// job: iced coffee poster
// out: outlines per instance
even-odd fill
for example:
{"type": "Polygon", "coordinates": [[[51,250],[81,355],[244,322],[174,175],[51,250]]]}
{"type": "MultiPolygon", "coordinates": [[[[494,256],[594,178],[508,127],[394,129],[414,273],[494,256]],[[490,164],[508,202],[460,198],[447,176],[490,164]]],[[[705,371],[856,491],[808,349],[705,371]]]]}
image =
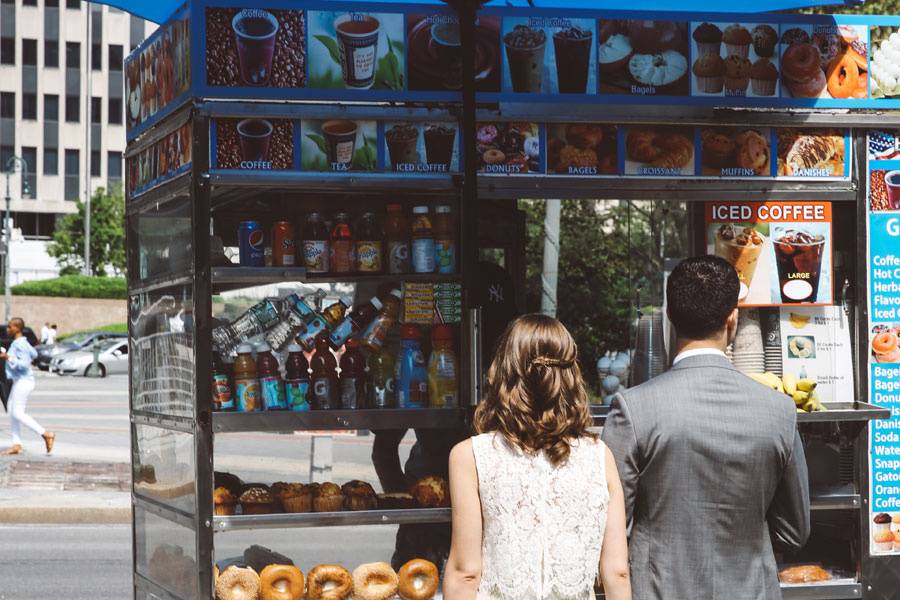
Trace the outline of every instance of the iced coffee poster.
{"type": "Polygon", "coordinates": [[[256,117],[242,119],[228,118],[214,120],[214,161],[213,168],[224,169],[263,170],[283,170],[295,168],[294,151],[294,136],[295,122],[287,119],[277,119],[256,117]]]}
{"type": "Polygon", "coordinates": [[[852,356],[850,325],[843,307],[838,305],[814,307],[788,306],[780,308],[780,326],[783,373],[792,376],[798,381],[807,380],[816,382],[815,392],[819,399],[824,402],[845,401],[854,398],[853,362],[848,358],[852,356]]]}
{"type": "Polygon", "coordinates": [[[695,130],[689,127],[672,127],[653,125],[624,128],[624,174],[651,177],[693,177],[696,173],[695,130]]]}
{"type": "Polygon", "coordinates": [[[746,98],[778,98],[780,91],[780,58],[778,52],[779,24],[751,22],[703,22],[691,23],[692,75],[692,95],[704,97],[746,98]]]}
{"type": "MultiPolygon", "coordinates": [[[[415,91],[459,91],[462,87],[461,47],[458,15],[440,13],[436,14],[406,14],[406,24],[409,89],[415,91]]],[[[476,89],[481,92],[499,92],[501,76],[500,17],[479,15],[475,26],[475,67],[476,89]]]]}
{"type": "Polygon", "coordinates": [[[782,69],[782,97],[798,99],[865,100],[869,98],[869,50],[868,29],[865,25],[843,24],[832,23],[814,24],[783,24],[779,47],[782,69]]]}
{"type": "Polygon", "coordinates": [[[412,122],[389,122],[384,124],[384,138],[386,162],[386,168],[393,171],[402,172],[439,173],[458,172],[460,168],[458,146],[458,126],[456,122],[436,122],[432,123],[412,122]]]}
{"type": "Polygon", "coordinates": [[[690,48],[689,39],[689,24],[685,22],[634,20],[610,20],[600,19],[598,35],[599,94],[605,94],[644,96],[688,96],[690,92],[689,63],[690,48]]]}
{"type": "Polygon", "coordinates": [[[850,149],[849,130],[817,128],[777,128],[776,133],[777,161],[777,177],[804,179],[813,178],[847,178],[850,174],[850,149]]]}
{"type": "Polygon", "coordinates": [[[773,177],[775,163],[772,159],[772,148],[771,129],[762,127],[746,128],[724,127],[706,127],[699,130],[701,175],[706,176],[734,178],[763,177],[773,177]]]}
{"type": "Polygon", "coordinates": [[[531,173],[543,173],[543,167],[540,136],[541,127],[536,123],[517,122],[483,122],[476,125],[476,151],[478,155],[479,172],[489,174],[508,174],[519,175],[531,173]]]}
{"type": "Polygon", "coordinates": [[[377,147],[377,126],[375,121],[359,121],[340,119],[323,121],[301,121],[301,169],[305,171],[332,171],[336,172],[355,171],[376,171],[378,158],[377,147]]]}
{"type": "Polygon", "coordinates": [[[365,90],[373,89],[400,92],[405,90],[406,52],[403,14],[392,13],[321,12],[309,11],[309,71],[310,87],[320,89],[365,90]]]}
{"type": "Polygon", "coordinates": [[[504,17],[503,22],[502,50],[503,58],[503,92],[541,94],[593,94],[596,90],[596,56],[595,52],[596,20],[558,17],[504,17]]]}
{"type": "Polygon", "coordinates": [[[828,202],[768,202],[764,203],[710,202],[706,204],[707,244],[709,252],[723,258],[735,266],[740,282],[739,302],[745,306],[827,305],[833,302],[832,271],[831,206],[828,202]]]}
{"type": "Polygon", "coordinates": [[[306,52],[306,16],[303,10],[280,10],[257,7],[238,8],[208,7],[206,11],[206,79],[209,86],[236,87],[302,88],[306,86],[307,61],[306,52]]]}
{"type": "Polygon", "coordinates": [[[547,124],[547,163],[548,173],[560,175],[586,176],[607,175],[616,175],[618,171],[618,142],[617,127],[613,125],[584,123],[547,124]]]}

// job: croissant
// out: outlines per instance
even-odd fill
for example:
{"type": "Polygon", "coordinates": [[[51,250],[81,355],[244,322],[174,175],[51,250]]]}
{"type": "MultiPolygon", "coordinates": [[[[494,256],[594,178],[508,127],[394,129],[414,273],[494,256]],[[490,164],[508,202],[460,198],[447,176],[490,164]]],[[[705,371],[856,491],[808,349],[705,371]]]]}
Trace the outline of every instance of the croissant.
{"type": "Polygon", "coordinates": [[[693,156],[694,149],[692,141],[682,135],[676,134],[662,134],[657,139],[657,144],[661,151],[659,153],[656,159],[651,162],[651,166],[671,169],[683,167],[689,163],[693,156]]]}
{"type": "Polygon", "coordinates": [[[626,148],[628,156],[635,161],[645,163],[649,163],[655,160],[659,155],[659,149],[655,143],[657,133],[653,131],[644,129],[638,129],[629,131],[626,142],[626,148]]]}
{"type": "Polygon", "coordinates": [[[824,135],[818,136],[802,135],[793,144],[786,157],[786,169],[788,174],[794,174],[799,170],[813,168],[832,159],[839,153],[843,151],[843,137],[836,135],[824,135]]]}

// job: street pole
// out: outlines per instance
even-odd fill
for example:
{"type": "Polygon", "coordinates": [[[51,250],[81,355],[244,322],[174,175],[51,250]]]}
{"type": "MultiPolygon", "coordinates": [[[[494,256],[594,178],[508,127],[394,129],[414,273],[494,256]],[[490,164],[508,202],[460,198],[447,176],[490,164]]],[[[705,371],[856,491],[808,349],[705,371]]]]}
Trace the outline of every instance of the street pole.
{"type": "Polygon", "coordinates": [[[7,161],[5,175],[6,182],[5,197],[4,228],[4,236],[6,244],[4,259],[4,281],[5,303],[5,319],[7,323],[12,317],[11,298],[11,235],[12,231],[11,222],[11,208],[10,179],[14,171],[16,164],[18,164],[23,178],[26,178],[23,183],[23,190],[28,193],[27,173],[28,169],[27,161],[20,157],[14,155],[7,161]]]}
{"type": "Polygon", "coordinates": [[[91,27],[92,8],[90,2],[86,2],[86,62],[85,67],[87,92],[86,96],[85,143],[86,163],[85,182],[85,209],[84,262],[84,274],[89,277],[91,273],[90,239],[91,233],[91,154],[90,138],[92,98],[92,71],[91,56],[92,50],[91,27]]]}
{"type": "Polygon", "coordinates": [[[560,234],[560,223],[561,201],[557,199],[547,199],[545,208],[544,231],[543,264],[542,268],[541,281],[542,292],[541,297],[541,313],[556,318],[557,312],[557,292],[560,234]]]}

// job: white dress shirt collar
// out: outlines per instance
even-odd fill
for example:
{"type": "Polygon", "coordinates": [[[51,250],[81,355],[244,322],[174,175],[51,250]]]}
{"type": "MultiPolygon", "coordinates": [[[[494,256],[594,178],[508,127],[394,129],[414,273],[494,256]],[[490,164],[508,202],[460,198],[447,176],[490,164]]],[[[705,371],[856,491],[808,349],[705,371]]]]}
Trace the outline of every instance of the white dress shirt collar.
{"type": "Polygon", "coordinates": [[[673,366],[685,359],[696,356],[709,355],[720,356],[727,359],[725,353],[718,349],[714,348],[696,348],[698,349],[687,350],[680,353],[675,357],[672,364],[673,366]]]}

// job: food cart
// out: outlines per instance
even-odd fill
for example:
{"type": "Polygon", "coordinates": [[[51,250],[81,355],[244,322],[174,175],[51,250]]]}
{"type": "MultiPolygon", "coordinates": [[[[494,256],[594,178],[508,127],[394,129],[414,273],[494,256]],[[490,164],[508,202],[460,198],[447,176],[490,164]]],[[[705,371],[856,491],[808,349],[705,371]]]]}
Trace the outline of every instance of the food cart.
{"type": "Polygon", "coordinates": [[[780,562],[824,565],[831,580],[784,587],[786,598],[890,598],[900,562],[891,529],[900,530],[896,424],[900,318],[896,314],[900,188],[900,144],[892,127],[900,125],[900,18],[704,12],[701,5],[649,14],[578,6],[530,7],[316,1],[299,7],[285,0],[251,3],[234,0],[197,0],[184,5],[125,60],[129,144],[126,159],[135,598],[212,599],[214,562],[225,559],[216,540],[228,533],[251,545],[260,530],[448,522],[449,508],[419,508],[260,514],[214,514],[214,464],[240,464],[222,459],[229,434],[257,432],[260,448],[277,432],[461,428],[480,397],[482,362],[479,302],[474,292],[481,246],[505,246],[506,269],[519,274],[524,233],[515,200],[522,198],[678,202],[689,218],[684,235],[692,254],[715,252],[731,260],[742,274],[742,306],[765,311],[773,353],[752,342],[734,349],[734,360],[748,371],[778,370],[776,387],[817,376],[824,410],[799,413],[811,469],[813,534],[805,550],[780,562]],[[458,359],[456,404],[439,406],[256,411],[213,410],[214,350],[224,355],[216,329],[239,316],[227,299],[237,289],[282,296],[312,284],[355,296],[357,306],[395,286],[402,290],[403,320],[428,334],[437,324],[450,326],[458,359]],[[450,207],[455,265],[391,268],[388,256],[376,268],[341,257],[327,269],[317,259],[320,239],[306,231],[310,213],[375,212],[381,221],[387,204],[398,204],[411,220],[414,206],[450,207]],[[285,262],[271,227],[293,223],[296,262],[285,262]]]}

